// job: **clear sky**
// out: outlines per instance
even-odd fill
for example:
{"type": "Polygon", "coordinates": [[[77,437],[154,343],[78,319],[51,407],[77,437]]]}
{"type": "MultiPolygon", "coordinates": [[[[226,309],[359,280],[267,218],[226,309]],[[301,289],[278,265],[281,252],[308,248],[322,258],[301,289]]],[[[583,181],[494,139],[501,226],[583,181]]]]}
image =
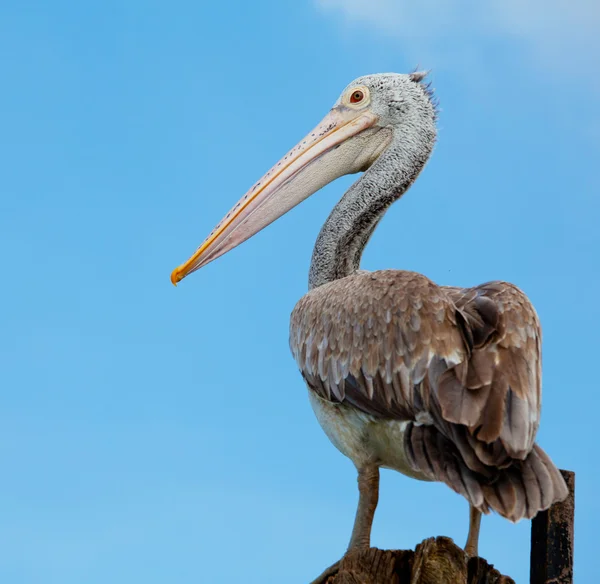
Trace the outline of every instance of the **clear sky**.
{"type": "MultiPolygon", "coordinates": [[[[342,554],[349,538],[357,498],[354,467],[331,445],[316,423],[287,343],[289,313],[306,288],[312,245],[325,216],[354,178],[342,178],[241,247],[172,288],[169,272],[190,254],[242,193],[323,117],[348,82],[361,74],[430,68],[441,106],[439,141],[431,161],[410,193],[386,215],[364,255],[364,269],[402,268],[420,271],[441,284],[472,285],[492,279],[511,280],[527,292],[537,308],[544,326],[544,405],[539,440],[560,467],[577,471],[576,581],[593,582],[600,513],[598,455],[598,347],[600,267],[600,82],[598,78],[600,9],[596,0],[563,2],[557,0],[468,2],[388,0],[323,0],[231,2],[108,0],[88,2],[24,0],[0,8],[0,259],[3,275],[0,318],[0,582],[8,584],[255,583],[307,582],[342,554]]],[[[411,548],[427,536],[447,534],[463,545],[467,529],[467,503],[443,485],[420,483],[384,470],[372,542],[383,548],[411,548]]],[[[527,582],[530,526],[489,517],[482,523],[481,554],[519,582],[527,582]]]]}

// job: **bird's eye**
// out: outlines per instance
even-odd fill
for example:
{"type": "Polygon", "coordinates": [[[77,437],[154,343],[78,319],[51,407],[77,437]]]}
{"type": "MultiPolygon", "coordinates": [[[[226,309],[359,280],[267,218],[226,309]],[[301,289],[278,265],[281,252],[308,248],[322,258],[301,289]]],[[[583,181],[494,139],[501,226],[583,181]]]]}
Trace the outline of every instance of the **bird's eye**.
{"type": "Polygon", "coordinates": [[[351,94],[350,99],[350,103],[357,104],[355,103],[360,103],[364,98],[364,92],[361,90],[356,90],[351,94]]]}

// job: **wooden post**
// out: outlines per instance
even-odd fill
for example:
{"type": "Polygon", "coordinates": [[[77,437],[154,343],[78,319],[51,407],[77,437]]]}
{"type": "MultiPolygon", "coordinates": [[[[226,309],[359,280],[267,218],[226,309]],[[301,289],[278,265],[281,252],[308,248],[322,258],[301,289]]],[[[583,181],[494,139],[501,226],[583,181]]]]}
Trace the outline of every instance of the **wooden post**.
{"type": "Polygon", "coordinates": [[[315,580],[310,584],[488,584],[515,584],[511,578],[502,575],[483,559],[477,557],[469,558],[462,548],[455,545],[450,538],[444,537],[428,538],[418,545],[415,550],[381,550],[374,548],[362,551],[350,551],[336,567],[315,580]]]}
{"type": "MultiPolygon", "coordinates": [[[[513,579],[502,575],[483,559],[476,557],[470,558],[447,537],[428,538],[414,550],[382,550],[371,548],[367,550],[350,552],[338,563],[315,580],[312,584],[418,584],[514,584],[513,579]]],[[[530,584],[573,584],[573,544],[575,476],[573,472],[560,470],[569,488],[569,495],[566,500],[537,515],[532,523],[530,584]]]]}
{"type": "Polygon", "coordinates": [[[532,521],[530,567],[530,584],[572,584],[573,580],[574,525],[575,491],[575,476],[573,472],[561,470],[563,476],[569,489],[569,495],[565,501],[555,504],[546,511],[538,514],[532,521]]]}

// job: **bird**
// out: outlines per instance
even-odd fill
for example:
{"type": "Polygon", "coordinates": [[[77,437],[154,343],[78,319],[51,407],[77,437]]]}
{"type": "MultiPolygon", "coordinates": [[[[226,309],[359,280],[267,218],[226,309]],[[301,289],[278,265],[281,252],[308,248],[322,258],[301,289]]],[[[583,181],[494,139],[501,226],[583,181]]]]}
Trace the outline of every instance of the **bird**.
{"type": "MultiPolygon", "coordinates": [[[[320,189],[343,175],[362,173],[335,206],[320,231],[313,250],[306,293],[291,311],[289,347],[308,389],[308,399],[322,429],[336,448],[353,462],[357,472],[359,498],[348,551],[370,548],[372,523],[379,496],[380,468],[392,469],[417,480],[442,482],[466,499],[469,505],[468,533],[464,551],[477,557],[481,516],[492,511],[513,522],[532,517],[567,497],[568,490],[560,471],[535,440],[541,413],[541,326],[533,304],[516,285],[498,280],[467,288],[439,285],[417,272],[390,269],[368,272],[359,267],[364,248],[387,210],[408,191],[430,158],[437,138],[438,104],[427,71],[406,73],[385,73],[360,76],[347,86],[323,120],[248,190],[191,256],[170,275],[173,284],[238,246],[320,189]]],[[[335,562],[317,581],[323,582],[336,566],[335,562]]],[[[440,248],[450,234],[437,233],[440,248]]]]}

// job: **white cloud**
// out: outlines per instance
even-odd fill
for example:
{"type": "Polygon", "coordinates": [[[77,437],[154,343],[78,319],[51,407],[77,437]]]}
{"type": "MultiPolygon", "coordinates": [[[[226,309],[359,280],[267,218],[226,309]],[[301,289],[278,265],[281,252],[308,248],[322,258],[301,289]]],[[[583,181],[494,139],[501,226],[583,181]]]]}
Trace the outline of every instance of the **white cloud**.
{"type": "Polygon", "coordinates": [[[509,39],[522,52],[524,61],[567,76],[585,73],[599,86],[595,79],[600,68],[600,0],[313,0],[324,13],[342,17],[345,23],[369,28],[399,42],[411,57],[424,63],[434,62],[438,68],[459,58],[470,64],[478,60],[479,41],[485,40],[493,42],[509,39]]]}

